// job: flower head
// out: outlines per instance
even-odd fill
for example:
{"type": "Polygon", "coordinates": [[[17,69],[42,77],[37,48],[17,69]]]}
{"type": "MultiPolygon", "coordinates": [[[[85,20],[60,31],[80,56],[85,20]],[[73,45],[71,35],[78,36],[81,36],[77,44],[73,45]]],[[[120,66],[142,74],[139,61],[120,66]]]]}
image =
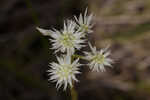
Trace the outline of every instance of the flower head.
{"type": "Polygon", "coordinates": [[[103,49],[102,49],[99,51],[96,50],[96,47],[92,47],[90,43],[89,44],[91,51],[92,52],[85,52],[86,56],[86,59],[91,63],[87,64],[91,67],[89,68],[93,70],[94,71],[98,71],[96,72],[103,71],[101,72],[105,71],[104,65],[105,66],[106,65],[107,66],[111,66],[109,67],[113,66],[111,65],[113,61],[113,60],[107,57],[110,55],[110,51],[107,51],[107,48],[103,49]]]}
{"type": "Polygon", "coordinates": [[[51,33],[51,37],[54,38],[49,40],[53,42],[52,46],[53,45],[52,49],[56,49],[55,53],[56,52],[60,51],[62,52],[66,52],[66,51],[72,54],[75,52],[75,49],[79,49],[78,50],[83,47],[84,47],[83,43],[86,41],[83,39],[83,36],[81,32],[79,32],[75,31],[76,25],[76,23],[75,22],[71,20],[66,20],[68,21],[64,23],[64,29],[61,31],[56,30],[56,28],[53,33],[52,35],[51,33]]]}
{"type": "Polygon", "coordinates": [[[78,25],[78,30],[84,33],[87,32],[87,33],[91,33],[94,32],[90,29],[93,27],[93,24],[91,24],[92,19],[93,15],[94,14],[87,15],[87,10],[86,8],[84,15],[80,14],[79,18],[78,19],[75,15],[75,20],[77,21],[78,25]]]}
{"type": "Polygon", "coordinates": [[[80,59],[78,59],[71,63],[71,56],[69,55],[67,55],[63,57],[57,57],[58,63],[52,62],[54,63],[50,63],[50,68],[52,68],[48,70],[50,76],[49,80],[55,82],[56,82],[56,88],[58,89],[63,85],[64,85],[64,89],[65,91],[68,85],[69,85],[71,88],[73,83],[71,82],[76,81],[76,82],[79,80],[77,80],[75,75],[81,73],[77,70],[79,70],[79,66],[82,65],[78,63],[78,60],[80,59]]]}

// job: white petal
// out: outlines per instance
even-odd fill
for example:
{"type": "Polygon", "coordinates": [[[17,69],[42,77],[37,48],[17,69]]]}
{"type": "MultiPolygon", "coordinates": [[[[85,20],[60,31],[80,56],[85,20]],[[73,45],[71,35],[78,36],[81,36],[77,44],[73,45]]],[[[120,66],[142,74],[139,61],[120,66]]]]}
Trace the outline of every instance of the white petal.
{"type": "Polygon", "coordinates": [[[44,29],[37,27],[36,29],[40,32],[45,36],[50,36],[53,32],[54,31],[44,29]]]}

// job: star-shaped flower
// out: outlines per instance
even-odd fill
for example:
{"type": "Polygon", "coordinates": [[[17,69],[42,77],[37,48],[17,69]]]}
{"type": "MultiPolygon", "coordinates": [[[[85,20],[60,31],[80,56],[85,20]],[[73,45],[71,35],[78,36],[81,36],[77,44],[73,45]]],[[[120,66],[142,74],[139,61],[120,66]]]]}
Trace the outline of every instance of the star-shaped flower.
{"type": "Polygon", "coordinates": [[[111,66],[109,67],[113,66],[111,65],[113,62],[113,60],[107,56],[111,55],[110,54],[110,51],[107,51],[107,48],[103,49],[102,49],[99,51],[96,50],[96,47],[92,47],[92,46],[89,42],[89,47],[90,45],[91,52],[85,52],[85,56],[86,54],[85,58],[89,61],[88,65],[90,66],[90,69],[94,70],[92,71],[97,71],[97,72],[101,71],[104,72],[105,71],[105,67],[103,66],[111,66]]]}
{"type": "Polygon", "coordinates": [[[74,16],[76,21],[78,24],[78,29],[80,32],[87,33],[92,33],[93,32],[91,28],[93,27],[93,24],[90,22],[92,22],[93,14],[87,15],[87,10],[86,8],[84,15],[80,14],[79,18],[78,18],[75,16],[74,16]]]}
{"type": "Polygon", "coordinates": [[[64,26],[63,30],[59,31],[55,29],[52,30],[54,31],[50,30],[46,30],[38,28],[39,31],[42,32],[46,32],[42,34],[47,34],[51,36],[53,38],[49,40],[54,43],[51,45],[53,46],[52,49],[56,49],[56,51],[54,52],[56,52],[60,51],[64,53],[65,52],[69,52],[67,53],[73,54],[75,51],[76,48],[78,50],[85,46],[83,44],[85,41],[85,39],[83,39],[84,35],[83,37],[82,32],[77,31],[76,28],[76,24],[75,22],[71,20],[68,20],[64,22],[64,26]]]}
{"type": "Polygon", "coordinates": [[[66,56],[62,57],[57,57],[58,63],[52,62],[54,63],[50,63],[50,69],[48,70],[49,74],[47,75],[50,75],[49,81],[56,82],[56,88],[59,89],[62,85],[64,86],[64,90],[66,90],[67,86],[69,85],[71,88],[73,84],[73,81],[77,81],[76,82],[78,81],[76,77],[76,73],[77,74],[81,73],[79,71],[79,66],[82,65],[78,63],[78,60],[80,59],[74,60],[76,61],[71,62],[71,57],[68,53],[66,56]]]}

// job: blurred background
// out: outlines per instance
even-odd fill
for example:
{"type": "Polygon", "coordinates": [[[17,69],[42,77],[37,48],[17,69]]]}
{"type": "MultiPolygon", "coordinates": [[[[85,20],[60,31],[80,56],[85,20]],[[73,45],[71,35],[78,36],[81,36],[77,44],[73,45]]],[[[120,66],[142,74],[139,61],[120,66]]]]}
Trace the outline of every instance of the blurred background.
{"type": "Polygon", "coordinates": [[[73,15],[78,15],[84,12],[86,7],[88,7],[90,12],[91,12],[95,15],[94,20],[95,25],[93,29],[94,33],[90,34],[90,41],[99,48],[107,47],[105,45],[109,45],[112,52],[111,56],[115,61],[114,65],[113,63],[114,68],[107,68],[107,72],[92,73],[86,66],[81,69],[82,75],[78,77],[80,81],[75,87],[78,93],[78,99],[81,100],[150,100],[150,30],[150,0],[0,0],[0,71],[0,100],[70,100],[69,92],[57,91],[54,84],[47,81],[48,77],[46,71],[48,68],[48,63],[55,60],[55,56],[49,48],[51,46],[49,42],[47,37],[42,36],[36,29],[37,26],[47,29],[55,28],[60,29],[63,27],[63,20],[67,18],[73,18],[73,15]]]}

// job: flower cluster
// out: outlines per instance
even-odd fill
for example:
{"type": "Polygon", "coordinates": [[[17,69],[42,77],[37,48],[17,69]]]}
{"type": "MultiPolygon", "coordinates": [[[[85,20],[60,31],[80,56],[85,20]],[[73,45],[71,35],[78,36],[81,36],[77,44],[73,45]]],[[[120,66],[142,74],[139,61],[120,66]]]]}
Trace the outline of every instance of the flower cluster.
{"type": "Polygon", "coordinates": [[[103,71],[101,72],[105,71],[105,67],[103,66],[113,66],[111,65],[113,61],[113,60],[108,57],[110,55],[110,51],[108,51],[108,48],[98,50],[89,43],[89,46],[91,50],[91,52],[88,52],[84,51],[84,55],[83,56],[79,55],[75,56],[76,50],[80,50],[81,48],[86,46],[85,44],[87,40],[87,34],[91,33],[93,32],[92,28],[93,26],[92,22],[93,14],[88,15],[87,9],[86,9],[84,15],[80,14],[78,18],[75,15],[74,18],[76,19],[72,20],[68,20],[64,21],[64,25],[62,30],[53,29],[51,30],[47,30],[37,27],[37,30],[46,36],[50,36],[52,38],[48,39],[52,42],[52,47],[50,48],[55,50],[55,53],[60,52],[64,55],[57,57],[57,62],[53,62],[49,64],[50,69],[48,71],[50,77],[49,80],[53,82],[56,82],[56,88],[60,89],[59,88],[63,85],[65,91],[69,84],[69,86],[72,87],[74,82],[78,82],[76,75],[80,73],[79,68],[79,67],[84,65],[79,63],[79,58],[83,58],[83,59],[88,61],[89,63],[87,64],[92,71],[98,71],[96,72],[103,71]],[[73,58],[76,57],[78,58],[73,58]]]}

